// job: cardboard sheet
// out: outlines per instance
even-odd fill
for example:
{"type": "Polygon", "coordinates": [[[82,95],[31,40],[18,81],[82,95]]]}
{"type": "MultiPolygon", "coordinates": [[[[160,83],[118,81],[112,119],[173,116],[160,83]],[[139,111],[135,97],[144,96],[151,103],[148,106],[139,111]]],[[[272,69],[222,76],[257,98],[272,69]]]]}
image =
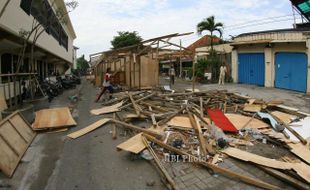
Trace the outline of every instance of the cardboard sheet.
{"type": "Polygon", "coordinates": [[[41,130],[45,129],[58,128],[75,126],[77,124],[76,123],[72,116],[68,107],[63,107],[61,108],[44,109],[37,112],[36,113],[35,121],[32,125],[32,128],[35,130],[41,130]]]}

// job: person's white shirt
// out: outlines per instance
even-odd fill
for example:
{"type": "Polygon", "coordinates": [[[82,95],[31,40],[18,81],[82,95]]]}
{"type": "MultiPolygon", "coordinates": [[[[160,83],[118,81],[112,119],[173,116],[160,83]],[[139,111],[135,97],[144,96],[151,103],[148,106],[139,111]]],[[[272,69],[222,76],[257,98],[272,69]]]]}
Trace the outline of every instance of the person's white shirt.
{"type": "Polygon", "coordinates": [[[220,75],[225,75],[227,71],[226,66],[221,66],[220,69],[220,75]]]}
{"type": "Polygon", "coordinates": [[[175,76],[175,69],[174,68],[170,68],[169,73],[170,76],[175,76]]]}
{"type": "Polygon", "coordinates": [[[111,85],[110,81],[111,75],[110,73],[105,73],[104,81],[103,82],[103,86],[106,87],[111,86],[111,85]]]}

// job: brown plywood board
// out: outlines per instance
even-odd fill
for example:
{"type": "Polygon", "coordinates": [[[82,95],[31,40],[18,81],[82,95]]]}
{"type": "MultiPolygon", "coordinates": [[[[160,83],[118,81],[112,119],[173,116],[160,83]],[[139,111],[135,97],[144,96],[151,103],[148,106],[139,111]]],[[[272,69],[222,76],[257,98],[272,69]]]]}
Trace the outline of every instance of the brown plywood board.
{"type": "Polygon", "coordinates": [[[261,105],[255,104],[245,104],[244,107],[243,111],[252,112],[254,113],[257,112],[261,111],[262,107],[261,105]]]}
{"type": "Polygon", "coordinates": [[[12,176],[19,162],[22,157],[35,136],[35,134],[32,130],[30,126],[17,111],[11,115],[4,119],[0,124],[0,170],[5,174],[10,177],[12,176]]]}
{"type": "Polygon", "coordinates": [[[266,128],[270,127],[270,125],[264,122],[254,118],[251,121],[251,117],[245,116],[238,114],[225,114],[225,115],[232,123],[235,127],[239,130],[247,124],[248,125],[244,128],[258,128],[256,129],[262,128],[266,128]]]}
{"type": "Polygon", "coordinates": [[[123,150],[131,152],[137,154],[139,153],[146,148],[145,144],[143,142],[142,137],[142,133],[140,133],[138,134],[124,142],[118,145],[117,148],[123,150]]]}
{"type": "Polygon", "coordinates": [[[290,151],[303,160],[309,164],[310,164],[310,151],[309,146],[301,144],[301,143],[294,144],[292,143],[288,143],[290,144],[286,144],[290,147],[290,151]]]}
{"type": "Polygon", "coordinates": [[[68,135],[67,136],[73,139],[75,139],[84,135],[102,126],[111,120],[107,118],[103,119],[102,119],[84,128],[72,133],[68,135]]]}
{"type": "Polygon", "coordinates": [[[293,115],[278,111],[273,111],[272,114],[273,115],[280,119],[280,120],[286,124],[290,124],[291,122],[297,118],[297,116],[293,115]]]}
{"type": "Polygon", "coordinates": [[[309,166],[304,163],[291,163],[279,161],[277,160],[264,157],[254,154],[238,149],[234,148],[233,148],[228,148],[223,151],[222,152],[232,157],[245,161],[250,162],[264,166],[277,169],[288,170],[294,170],[301,177],[307,181],[310,182],[310,166],[309,166]]]}
{"type": "Polygon", "coordinates": [[[40,110],[41,111],[36,112],[35,122],[32,124],[32,128],[35,130],[40,130],[44,129],[57,128],[74,126],[77,124],[76,123],[71,114],[69,108],[65,107],[61,107],[63,108],[56,108],[40,110]]]}
{"type": "MultiPolygon", "coordinates": [[[[176,116],[172,118],[167,124],[171,126],[183,127],[186,128],[192,128],[192,127],[189,117],[185,116],[176,116]]],[[[207,123],[210,123],[210,119],[208,118],[204,118],[207,123]]]]}
{"type": "Polygon", "coordinates": [[[93,115],[98,115],[110,113],[121,111],[119,109],[119,107],[121,107],[123,103],[123,101],[120,102],[111,106],[106,106],[98,109],[94,109],[90,111],[93,115]]]}

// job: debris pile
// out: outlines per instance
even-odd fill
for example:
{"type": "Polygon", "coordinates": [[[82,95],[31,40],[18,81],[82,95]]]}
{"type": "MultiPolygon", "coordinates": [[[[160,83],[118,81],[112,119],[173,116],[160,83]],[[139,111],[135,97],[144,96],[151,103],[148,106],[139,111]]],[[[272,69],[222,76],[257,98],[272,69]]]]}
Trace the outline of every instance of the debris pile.
{"type": "Polygon", "coordinates": [[[270,174],[299,189],[309,189],[310,177],[310,153],[309,146],[310,134],[309,129],[310,119],[309,115],[299,112],[295,109],[283,106],[281,101],[266,101],[254,99],[243,95],[218,90],[202,92],[168,92],[163,90],[122,92],[115,94],[115,99],[104,102],[102,107],[91,111],[93,115],[114,114],[111,118],[105,118],[67,136],[74,139],[86,134],[108,123],[112,123],[111,128],[113,139],[117,138],[118,127],[129,129],[136,132],[134,136],[117,146],[117,149],[125,150],[149,160],[153,158],[155,164],[171,189],[178,189],[178,186],[162,163],[161,158],[169,158],[173,157],[205,167],[210,171],[256,186],[266,189],[282,189],[275,185],[223,168],[218,165],[220,161],[229,157],[251,163],[270,174]],[[246,147],[255,147],[263,144],[287,149],[287,159],[280,158],[279,155],[265,156],[252,153],[246,147]]]}

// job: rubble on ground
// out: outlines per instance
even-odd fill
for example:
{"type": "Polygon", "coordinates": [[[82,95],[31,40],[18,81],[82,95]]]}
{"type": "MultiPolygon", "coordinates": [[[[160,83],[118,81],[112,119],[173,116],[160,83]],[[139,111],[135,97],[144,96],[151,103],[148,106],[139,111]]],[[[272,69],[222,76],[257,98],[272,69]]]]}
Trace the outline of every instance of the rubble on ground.
{"type": "Polygon", "coordinates": [[[118,133],[122,128],[136,132],[134,136],[116,147],[120,150],[124,150],[148,160],[154,160],[154,164],[160,172],[170,189],[179,189],[177,184],[169,174],[163,164],[162,160],[189,162],[204,167],[209,171],[265,189],[282,189],[279,187],[258,179],[220,167],[218,164],[229,157],[251,163],[273,176],[299,189],[310,189],[310,154],[309,145],[310,135],[307,129],[309,122],[309,116],[295,109],[283,106],[283,102],[278,100],[270,101],[259,100],[243,95],[228,92],[223,90],[184,92],[165,91],[164,89],[155,89],[147,91],[139,91],[121,92],[114,95],[114,99],[105,101],[99,109],[91,110],[91,114],[114,114],[109,118],[105,115],[104,118],[85,128],[67,136],[75,139],[92,131],[104,125],[108,122],[112,123],[111,131],[113,139],[117,138],[118,133]],[[254,148],[260,144],[264,144],[273,148],[284,148],[287,152],[286,156],[269,153],[267,157],[254,148]]]}

